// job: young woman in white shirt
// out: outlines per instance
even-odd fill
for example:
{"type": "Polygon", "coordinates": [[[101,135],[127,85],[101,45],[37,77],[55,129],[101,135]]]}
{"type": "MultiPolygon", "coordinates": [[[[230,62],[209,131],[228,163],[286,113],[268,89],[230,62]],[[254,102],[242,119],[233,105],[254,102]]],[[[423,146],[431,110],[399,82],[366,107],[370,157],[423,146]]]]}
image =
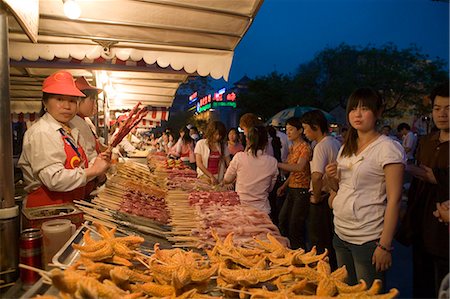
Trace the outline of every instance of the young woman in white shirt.
{"type": "Polygon", "coordinates": [[[226,134],[227,134],[225,126],[221,121],[214,121],[209,123],[206,131],[205,138],[198,141],[196,144],[194,152],[195,153],[198,177],[206,177],[210,180],[212,184],[217,184],[222,181],[224,173],[230,162],[229,152],[226,143],[226,134]]]}
{"type": "Polygon", "coordinates": [[[235,154],[225,174],[223,184],[232,184],[236,179],[236,191],[239,195],[241,204],[251,206],[268,214],[271,212],[270,204],[268,198],[269,192],[274,188],[278,174],[277,161],[274,157],[267,155],[264,151],[268,141],[266,129],[262,126],[258,126],[249,128],[247,138],[247,148],[245,152],[239,152],[235,154]]]}
{"type": "Polygon", "coordinates": [[[361,278],[370,286],[375,279],[384,279],[385,271],[392,266],[392,242],[399,215],[404,166],[406,162],[405,153],[401,145],[384,135],[379,134],[376,129],[377,119],[381,116],[383,105],[381,97],[373,90],[369,88],[360,88],[353,92],[348,99],[347,108],[347,120],[350,126],[346,139],[338,154],[337,162],[327,165],[326,172],[329,178],[330,188],[338,193],[332,202],[335,230],[333,245],[336,252],[338,267],[345,265],[348,272],[347,283],[356,284],[361,278]]]}

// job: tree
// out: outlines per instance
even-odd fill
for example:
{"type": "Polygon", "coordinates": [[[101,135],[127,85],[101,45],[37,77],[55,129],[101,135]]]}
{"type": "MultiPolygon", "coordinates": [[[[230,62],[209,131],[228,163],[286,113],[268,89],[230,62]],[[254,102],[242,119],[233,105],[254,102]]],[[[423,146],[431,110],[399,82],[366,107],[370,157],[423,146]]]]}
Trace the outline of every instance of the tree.
{"type": "Polygon", "coordinates": [[[249,82],[247,93],[239,95],[239,106],[243,112],[253,112],[267,119],[282,109],[297,105],[313,106],[328,111],[338,106],[345,107],[348,97],[356,88],[368,86],[373,88],[381,93],[385,101],[385,116],[400,116],[409,110],[418,115],[427,114],[430,108],[425,105],[424,99],[433,87],[448,79],[448,66],[442,59],[438,58],[432,60],[413,45],[405,49],[399,50],[395,45],[388,43],[378,48],[370,45],[364,47],[342,44],[334,48],[326,48],[315,55],[313,59],[305,64],[301,64],[293,75],[285,75],[274,72],[266,76],[259,77],[249,82]]]}
{"type": "Polygon", "coordinates": [[[390,43],[378,48],[369,45],[363,48],[342,44],[336,48],[328,48],[317,54],[313,60],[305,65],[301,65],[294,77],[295,86],[300,90],[312,88],[317,96],[317,103],[327,111],[339,105],[345,107],[346,100],[354,89],[364,86],[370,86],[381,93],[385,101],[385,116],[401,116],[406,110],[411,109],[418,113],[423,113],[427,109],[423,104],[423,99],[434,86],[447,79],[448,75],[444,68],[445,64],[442,59],[429,60],[428,56],[421,53],[415,45],[400,51],[395,45],[390,43]]]}
{"type": "Polygon", "coordinates": [[[291,96],[292,85],[292,81],[289,76],[280,74],[276,72],[273,72],[268,75],[260,77],[250,81],[248,85],[248,91],[245,93],[240,93],[238,96],[238,106],[243,114],[249,112],[254,113],[262,117],[267,119],[280,110],[288,107],[293,104],[291,96]]]}

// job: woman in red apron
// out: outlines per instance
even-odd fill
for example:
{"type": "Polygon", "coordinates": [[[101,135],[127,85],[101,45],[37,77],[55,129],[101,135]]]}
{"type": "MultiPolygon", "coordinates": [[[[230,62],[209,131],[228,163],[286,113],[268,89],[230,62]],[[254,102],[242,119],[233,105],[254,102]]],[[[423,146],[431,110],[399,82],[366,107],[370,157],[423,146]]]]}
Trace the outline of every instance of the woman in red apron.
{"type": "Polygon", "coordinates": [[[22,153],[18,164],[22,169],[26,185],[25,190],[29,193],[27,197],[25,207],[28,208],[59,204],[70,203],[74,200],[85,198],[85,188],[87,183],[94,178],[105,173],[109,166],[109,162],[104,159],[97,159],[89,168],[88,159],[84,150],[80,143],[80,137],[79,130],[70,122],[76,114],[79,97],[84,97],[83,93],[76,87],[71,74],[65,71],[58,71],[45,79],[42,87],[44,112],[41,118],[25,133],[22,153]]]}

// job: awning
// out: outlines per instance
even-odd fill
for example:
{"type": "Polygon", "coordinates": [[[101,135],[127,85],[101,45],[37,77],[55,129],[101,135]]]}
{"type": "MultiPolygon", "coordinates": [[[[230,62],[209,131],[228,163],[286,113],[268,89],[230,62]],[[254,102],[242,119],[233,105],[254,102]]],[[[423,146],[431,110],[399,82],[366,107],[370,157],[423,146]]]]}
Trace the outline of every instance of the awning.
{"type": "Polygon", "coordinates": [[[81,17],[76,20],[70,20],[63,14],[63,1],[40,0],[40,10],[38,44],[34,44],[30,42],[14,18],[9,16],[9,46],[11,63],[17,74],[12,74],[13,101],[34,100],[39,98],[38,87],[43,79],[57,69],[80,70],[88,70],[87,78],[91,80],[96,77],[95,70],[106,70],[109,74],[115,90],[121,95],[115,103],[111,102],[111,108],[125,109],[131,107],[139,100],[156,107],[170,107],[179,85],[185,81],[189,75],[210,76],[227,80],[231,66],[234,50],[250,26],[264,0],[241,0],[237,1],[217,0],[107,0],[98,1],[77,0],[81,8],[81,17]],[[27,88],[31,80],[35,89],[27,88]],[[45,72],[37,71],[44,68],[45,72]]]}

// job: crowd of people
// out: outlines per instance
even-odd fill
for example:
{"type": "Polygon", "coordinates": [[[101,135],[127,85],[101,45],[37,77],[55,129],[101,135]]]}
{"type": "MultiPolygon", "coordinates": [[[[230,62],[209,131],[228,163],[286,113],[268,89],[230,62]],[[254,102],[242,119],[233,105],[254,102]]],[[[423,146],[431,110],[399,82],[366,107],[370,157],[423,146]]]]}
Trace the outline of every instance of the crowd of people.
{"type": "MultiPolygon", "coordinates": [[[[349,284],[355,284],[362,278],[370,285],[375,279],[384,280],[385,271],[392,266],[393,238],[413,247],[414,284],[414,297],[433,297],[437,295],[438,286],[449,271],[449,189],[449,118],[449,83],[436,88],[431,95],[432,115],[436,130],[418,140],[407,123],[402,123],[396,128],[400,138],[393,135],[390,127],[384,126],[379,132],[377,124],[381,118],[384,106],[380,94],[369,88],[359,88],[349,96],[346,112],[348,127],[338,138],[330,136],[327,120],[321,111],[315,110],[303,114],[301,118],[293,117],[287,120],[284,134],[279,123],[266,127],[254,113],[244,114],[239,121],[240,130],[233,128],[227,129],[221,121],[210,121],[204,133],[191,126],[181,128],[177,134],[168,129],[157,138],[152,133],[145,139],[124,138],[120,145],[124,152],[133,152],[138,144],[153,151],[165,152],[168,157],[180,160],[214,185],[220,184],[237,192],[243,205],[249,205],[268,214],[284,236],[288,238],[292,249],[316,247],[319,252],[327,250],[331,267],[347,266],[349,284]],[[410,175],[407,212],[399,222],[399,214],[404,183],[404,174],[410,175]]],[[[96,186],[103,182],[111,161],[111,149],[101,144],[88,118],[95,112],[96,96],[101,90],[92,86],[83,78],[74,79],[69,72],[58,71],[43,82],[43,115],[25,134],[19,165],[23,171],[27,191],[26,208],[58,204],[84,198],[96,186]]],[[[118,117],[115,135],[125,122],[126,117],[118,117]]]]}
{"type": "Polygon", "coordinates": [[[347,279],[350,284],[355,284],[362,278],[370,285],[375,279],[385,280],[385,273],[392,265],[393,237],[405,244],[413,244],[414,285],[413,290],[415,297],[432,297],[437,295],[438,287],[449,269],[448,248],[448,215],[449,211],[448,180],[448,136],[449,130],[448,115],[449,103],[448,84],[436,88],[431,97],[435,130],[429,135],[419,138],[406,123],[398,124],[396,136],[388,125],[378,129],[384,106],[382,99],[377,92],[369,88],[361,88],[354,91],[348,99],[346,114],[349,127],[339,136],[331,136],[326,118],[321,111],[315,110],[287,120],[284,133],[274,126],[265,126],[255,114],[247,113],[240,118],[239,126],[243,131],[245,139],[239,139],[237,130],[233,128],[227,132],[224,124],[218,121],[210,122],[202,139],[192,143],[198,176],[207,178],[214,184],[221,184],[233,188],[238,193],[243,205],[249,205],[268,213],[283,235],[289,239],[291,248],[315,248],[320,252],[327,250],[331,267],[336,268],[345,265],[349,274],[347,279]],[[405,187],[409,188],[407,214],[400,220],[401,202],[405,187]]]}

